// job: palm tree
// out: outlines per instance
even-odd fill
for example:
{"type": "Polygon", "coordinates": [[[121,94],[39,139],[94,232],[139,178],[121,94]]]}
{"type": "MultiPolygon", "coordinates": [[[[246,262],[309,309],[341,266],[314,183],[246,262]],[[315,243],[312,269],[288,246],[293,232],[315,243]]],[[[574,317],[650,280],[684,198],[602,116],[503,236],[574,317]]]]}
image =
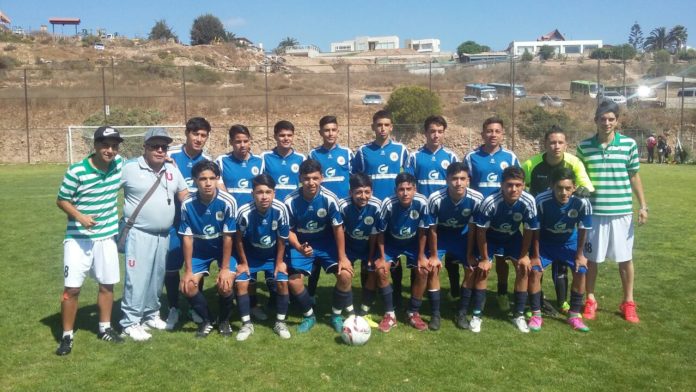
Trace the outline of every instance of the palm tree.
{"type": "Polygon", "coordinates": [[[667,36],[669,44],[674,50],[675,53],[685,46],[688,36],[687,30],[684,26],[680,25],[675,25],[669,32],[667,36]]]}
{"type": "Polygon", "coordinates": [[[659,27],[652,30],[649,36],[645,39],[643,48],[647,51],[655,52],[667,48],[669,45],[668,35],[665,27],[659,27]]]}
{"type": "Polygon", "coordinates": [[[287,48],[294,47],[292,46],[296,46],[300,43],[299,42],[298,40],[292,37],[286,37],[286,38],[282,40],[274,51],[278,54],[283,54],[287,48]]]}

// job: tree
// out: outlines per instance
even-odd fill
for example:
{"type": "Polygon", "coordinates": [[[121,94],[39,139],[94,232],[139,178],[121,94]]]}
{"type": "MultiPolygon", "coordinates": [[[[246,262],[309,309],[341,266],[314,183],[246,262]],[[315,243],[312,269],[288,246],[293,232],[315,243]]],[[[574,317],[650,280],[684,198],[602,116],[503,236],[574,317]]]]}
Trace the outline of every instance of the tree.
{"type": "Polygon", "coordinates": [[[628,60],[632,59],[636,56],[637,52],[633,45],[628,43],[611,48],[611,59],[628,60]]]}
{"type": "Polygon", "coordinates": [[[545,133],[554,126],[567,130],[574,128],[572,121],[568,114],[564,111],[548,111],[541,107],[536,106],[520,112],[520,120],[518,124],[520,134],[530,139],[542,139],[545,133]]]}
{"type": "Polygon", "coordinates": [[[637,51],[643,47],[644,40],[642,30],[640,26],[637,21],[632,25],[629,36],[628,43],[637,51]]]}
{"type": "Polygon", "coordinates": [[[666,49],[669,45],[668,35],[665,27],[660,27],[653,29],[647,39],[645,39],[643,47],[646,51],[655,52],[664,49],[666,49]]]}
{"type": "Polygon", "coordinates": [[[612,50],[609,48],[602,47],[604,48],[598,48],[593,50],[590,55],[590,59],[608,59],[612,57],[612,50]]]}
{"type": "Polygon", "coordinates": [[[530,62],[533,60],[533,56],[526,48],[525,50],[521,57],[521,61],[524,62],[530,62]]]}
{"type": "Polygon", "coordinates": [[[466,41],[458,46],[457,52],[460,57],[462,54],[475,54],[483,52],[487,52],[491,50],[489,46],[479,44],[474,41],[468,40],[470,41],[466,41]]]}
{"type": "Polygon", "coordinates": [[[228,37],[227,32],[226,32],[220,19],[211,14],[206,14],[200,16],[194,20],[190,33],[191,37],[191,45],[204,45],[212,43],[214,41],[219,40],[226,41],[228,37]]]}
{"type": "Polygon", "coordinates": [[[280,42],[276,48],[275,47],[274,52],[277,54],[281,54],[285,53],[286,49],[295,46],[299,45],[299,41],[295,38],[291,37],[288,36],[280,42]]]}
{"type": "Polygon", "coordinates": [[[386,110],[390,111],[396,124],[403,124],[402,130],[409,132],[413,132],[421,127],[426,118],[431,115],[437,115],[442,113],[442,108],[439,96],[426,88],[417,86],[406,86],[395,89],[391,95],[385,108],[386,110]]]}
{"type": "Polygon", "coordinates": [[[667,50],[663,49],[653,53],[653,56],[656,63],[661,64],[669,64],[671,60],[671,56],[669,52],[667,50]]]}
{"type": "Polygon", "coordinates": [[[539,55],[542,60],[548,60],[553,58],[555,54],[555,50],[554,47],[547,45],[543,45],[539,50],[539,55]]]}
{"type": "Polygon", "coordinates": [[[681,25],[676,25],[671,29],[667,35],[667,38],[669,45],[672,49],[673,53],[685,48],[685,44],[688,37],[687,28],[681,25]]]}
{"type": "Polygon", "coordinates": [[[167,40],[172,39],[176,42],[178,42],[178,38],[173,32],[164,19],[157,21],[150,31],[148,38],[150,40],[167,40]]]}

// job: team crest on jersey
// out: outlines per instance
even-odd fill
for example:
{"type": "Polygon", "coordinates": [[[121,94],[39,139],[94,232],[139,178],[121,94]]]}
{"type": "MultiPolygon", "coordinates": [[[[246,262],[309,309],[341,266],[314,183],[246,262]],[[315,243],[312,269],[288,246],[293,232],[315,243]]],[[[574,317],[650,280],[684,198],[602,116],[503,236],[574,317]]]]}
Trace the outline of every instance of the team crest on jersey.
{"type": "Polygon", "coordinates": [[[471,209],[463,209],[461,213],[462,216],[466,216],[465,217],[470,215],[471,213],[471,209]]]}
{"type": "Polygon", "coordinates": [[[259,168],[257,167],[252,167],[251,169],[251,173],[256,176],[257,175],[259,174],[259,168]]]}
{"type": "Polygon", "coordinates": [[[325,174],[326,177],[333,177],[335,174],[335,168],[330,167],[326,169],[325,174]]]}
{"type": "Polygon", "coordinates": [[[504,161],[500,163],[500,168],[503,170],[507,168],[509,166],[507,162],[504,161]]]}
{"type": "Polygon", "coordinates": [[[275,220],[273,220],[271,224],[271,228],[273,231],[277,230],[278,226],[278,222],[275,220]]]}
{"type": "Polygon", "coordinates": [[[382,174],[386,174],[388,171],[388,166],[384,164],[380,165],[379,164],[378,170],[377,168],[378,173],[382,174]]]}
{"type": "Polygon", "coordinates": [[[297,173],[299,170],[299,165],[297,164],[292,164],[291,166],[291,170],[293,173],[297,173]]]}
{"type": "Polygon", "coordinates": [[[346,163],[346,159],[344,157],[340,156],[336,159],[336,160],[339,165],[344,165],[346,163]]]}
{"type": "Polygon", "coordinates": [[[224,213],[221,211],[217,211],[215,215],[217,221],[223,221],[224,219],[224,213]]]}
{"type": "Polygon", "coordinates": [[[437,170],[431,170],[428,174],[429,179],[435,180],[439,178],[439,172],[438,174],[437,170]]]}
{"type": "Polygon", "coordinates": [[[513,221],[518,222],[522,220],[522,214],[518,213],[520,212],[514,212],[516,213],[512,214],[512,220],[515,220],[513,221]]]}
{"type": "Polygon", "coordinates": [[[374,222],[374,218],[370,216],[366,216],[363,220],[363,222],[367,225],[372,225],[374,222]]]}
{"type": "Polygon", "coordinates": [[[318,209],[316,214],[317,214],[318,217],[322,218],[326,217],[327,213],[326,209],[322,208],[318,209]]]}
{"type": "Polygon", "coordinates": [[[289,181],[289,177],[285,175],[281,175],[278,179],[279,184],[286,185],[287,185],[289,181]]]}
{"type": "Polygon", "coordinates": [[[570,209],[568,212],[568,216],[571,218],[577,218],[578,216],[578,211],[575,209],[570,209]]]}
{"type": "Polygon", "coordinates": [[[418,219],[420,215],[419,216],[419,212],[415,210],[411,210],[409,214],[409,217],[414,220],[418,219]]]}
{"type": "Polygon", "coordinates": [[[318,227],[318,223],[315,221],[308,221],[306,225],[307,229],[314,230],[316,230],[318,227]]]}
{"type": "Polygon", "coordinates": [[[396,152],[391,152],[389,156],[391,160],[395,162],[398,161],[399,156],[398,155],[396,152]]]}
{"type": "Polygon", "coordinates": [[[441,163],[441,167],[444,169],[447,169],[450,164],[450,162],[445,160],[444,159],[441,163]]]}
{"type": "Polygon", "coordinates": [[[238,187],[241,188],[248,188],[249,186],[249,181],[246,179],[240,179],[238,182],[238,187]]]}

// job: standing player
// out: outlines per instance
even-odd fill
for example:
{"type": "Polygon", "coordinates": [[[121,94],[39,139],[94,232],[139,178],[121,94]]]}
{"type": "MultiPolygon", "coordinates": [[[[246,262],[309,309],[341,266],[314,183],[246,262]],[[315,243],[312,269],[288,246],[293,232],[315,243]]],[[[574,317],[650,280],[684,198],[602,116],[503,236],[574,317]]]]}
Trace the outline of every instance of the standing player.
{"type": "MultiPolygon", "coordinates": [[[[203,117],[193,117],[187,121],[185,132],[186,143],[178,146],[170,147],[167,153],[186,182],[190,194],[196,192],[196,187],[191,172],[194,165],[202,160],[209,160],[210,158],[203,150],[211,131],[211,124],[203,117]]],[[[178,303],[180,278],[179,272],[183,265],[183,254],[181,248],[181,240],[178,234],[178,230],[180,222],[180,202],[175,198],[175,219],[169,234],[170,242],[167,257],[164,285],[167,292],[168,303],[170,307],[166,323],[166,330],[173,330],[181,317],[178,303]]]]}
{"type": "MultiPolygon", "coordinates": [[[[524,317],[524,309],[528,296],[528,288],[529,272],[531,268],[530,249],[535,231],[538,230],[539,226],[534,198],[524,190],[524,172],[518,167],[507,167],[502,174],[502,183],[501,190],[485,198],[474,218],[477,225],[477,243],[481,258],[478,267],[483,271],[488,271],[495,255],[496,262],[505,258],[511,259],[516,269],[515,292],[515,307],[513,315],[513,322],[521,332],[528,333],[529,329],[524,317]],[[520,233],[520,225],[524,225],[523,234],[520,233]]],[[[474,308],[474,316],[469,327],[476,332],[480,329],[481,319],[475,312],[483,310],[474,308]]],[[[531,259],[538,259],[538,255],[533,253],[531,259]]]]}
{"type": "Polygon", "coordinates": [[[264,163],[264,172],[270,175],[276,183],[275,196],[279,201],[284,201],[285,197],[298,188],[299,182],[299,166],[306,158],[304,155],[296,152],[293,147],[293,143],[295,128],[291,122],[284,120],[280,120],[274,126],[274,138],[277,144],[273,150],[262,153],[261,157],[264,163]]]}
{"type": "MultiPolygon", "coordinates": [[[[428,116],[424,123],[424,130],[426,141],[425,145],[416,151],[411,153],[407,162],[406,170],[415,176],[417,180],[417,192],[423,195],[427,198],[436,191],[446,187],[446,170],[450,164],[457,161],[456,155],[450,150],[443,146],[445,131],[447,127],[447,121],[441,116],[428,116]]],[[[446,258],[445,264],[450,282],[450,292],[453,298],[459,295],[459,266],[451,260],[446,258]]]]}
{"type": "Polygon", "coordinates": [[[188,299],[193,309],[202,319],[197,328],[196,337],[201,338],[207,337],[213,329],[211,317],[206,300],[199,285],[202,278],[209,275],[210,264],[217,259],[219,270],[217,281],[219,300],[219,332],[224,336],[230,336],[232,331],[229,321],[231,315],[233,302],[233,286],[236,270],[236,265],[232,257],[233,245],[233,236],[236,230],[236,202],[230,195],[217,189],[220,175],[219,167],[213,161],[200,161],[193,167],[192,172],[198,190],[182,203],[180,233],[182,237],[182,246],[184,257],[184,275],[181,281],[181,291],[188,299]]]}
{"type": "Polygon", "coordinates": [[[550,264],[560,262],[569,266],[573,272],[573,278],[570,302],[568,323],[575,331],[588,332],[589,328],[584,324],[580,315],[582,304],[587,266],[587,260],[582,252],[588,229],[591,229],[591,208],[589,202],[573,195],[576,190],[574,172],[568,168],[561,167],[551,172],[550,177],[551,189],[541,193],[536,199],[536,204],[540,226],[539,237],[535,237],[534,246],[539,247],[540,265],[532,265],[529,293],[532,316],[529,322],[529,328],[533,331],[539,331],[542,325],[541,310],[541,279],[544,269],[550,264]]]}
{"type": "Polygon", "coordinates": [[[477,264],[474,250],[476,246],[476,229],[473,218],[483,199],[480,193],[468,187],[470,179],[468,167],[462,162],[455,162],[448,166],[446,173],[447,187],[437,191],[430,196],[428,202],[428,208],[432,218],[435,229],[432,240],[436,245],[439,258],[445,257],[453,263],[458,263],[463,265],[465,269],[465,277],[460,286],[458,281],[454,282],[453,290],[459,288],[461,295],[458,308],[459,312],[455,321],[459,327],[465,329],[469,328],[466,316],[473,291],[474,268],[477,264]]]}
{"type": "Polygon", "coordinates": [[[412,174],[404,172],[396,176],[395,183],[395,195],[384,200],[381,211],[378,244],[380,258],[393,265],[401,255],[405,256],[408,268],[416,270],[412,275],[411,290],[411,296],[407,312],[409,324],[420,331],[425,330],[429,327],[434,330],[440,329],[440,307],[439,274],[441,264],[437,256],[437,251],[430,240],[430,258],[426,257],[426,247],[428,243],[431,222],[426,198],[416,192],[416,179],[412,174]],[[432,314],[430,326],[421,319],[419,311],[426,288],[430,299],[432,314]]]}
{"type": "MultiPolygon", "coordinates": [[[[482,193],[484,198],[500,190],[502,171],[508,167],[519,167],[519,161],[515,154],[510,150],[505,149],[502,145],[505,133],[503,120],[496,117],[490,117],[483,122],[481,135],[485,144],[465,155],[465,161],[471,171],[471,187],[482,193]]],[[[502,312],[509,312],[508,285],[508,266],[506,261],[501,259],[496,262],[496,272],[498,277],[497,296],[499,306],[502,312]]]]}
{"type": "Polygon", "coordinates": [[[61,356],[70,354],[73,345],[75,321],[80,290],[86,276],[90,271],[99,285],[97,303],[99,310],[99,339],[119,343],[124,341],[111,327],[111,313],[113,301],[113,286],[120,278],[118,254],[114,238],[118,231],[117,205],[119,185],[122,173],[123,160],[117,153],[123,140],[117,130],[108,126],[98,127],[94,134],[94,146],[95,152],[79,162],[70,166],[63,179],[57,198],[57,205],[68,217],[65,239],[63,243],[64,251],[64,290],[62,295],[61,310],[63,333],[56,354],[61,356]],[[99,194],[98,202],[91,201],[94,194],[99,194]]]}
{"type": "Polygon", "coordinates": [[[285,251],[285,242],[288,238],[289,231],[287,211],[284,204],[274,198],[275,181],[267,174],[263,173],[253,178],[252,183],[254,200],[240,207],[237,220],[237,233],[235,238],[236,257],[238,261],[237,294],[237,301],[239,306],[243,325],[237,336],[237,340],[241,341],[245,340],[255,331],[249,315],[250,303],[247,292],[250,280],[253,280],[257,273],[263,271],[266,276],[274,276],[278,294],[276,301],[276,321],[273,331],[285,340],[291,337],[285,322],[289,301],[287,268],[284,261],[285,251]]]}
{"type": "Polygon", "coordinates": [[[338,207],[338,200],[334,194],[321,186],[322,178],[321,166],[317,161],[309,159],[300,165],[300,175],[301,187],[289,195],[285,201],[289,216],[290,235],[289,233],[290,255],[289,282],[290,290],[296,298],[305,318],[298,327],[298,333],[308,332],[316,322],[312,307],[312,300],[303,283],[303,275],[310,275],[314,260],[319,260],[324,271],[336,274],[336,284],[333,295],[331,326],[339,333],[342,329],[343,320],[341,316],[344,309],[349,313],[353,313],[352,291],[351,287],[353,272],[353,268],[345,253],[345,241],[343,223],[338,207]]]}
{"type": "Polygon", "coordinates": [[[585,319],[595,319],[597,304],[594,291],[597,274],[597,264],[608,258],[618,262],[623,290],[623,301],[620,308],[624,318],[631,323],[639,322],[633,295],[634,271],[632,260],[632,251],[634,238],[632,197],[631,192],[635,195],[640,207],[638,211],[638,224],[646,223],[648,218],[648,208],[639,174],[639,159],[636,142],[632,139],[616,131],[618,123],[619,107],[616,103],[604,100],[600,103],[596,111],[595,118],[597,129],[596,135],[581,142],[577,148],[577,155],[585,165],[596,190],[590,200],[592,205],[594,229],[589,233],[585,248],[585,255],[589,260],[586,286],[587,296],[584,312],[585,319]]]}

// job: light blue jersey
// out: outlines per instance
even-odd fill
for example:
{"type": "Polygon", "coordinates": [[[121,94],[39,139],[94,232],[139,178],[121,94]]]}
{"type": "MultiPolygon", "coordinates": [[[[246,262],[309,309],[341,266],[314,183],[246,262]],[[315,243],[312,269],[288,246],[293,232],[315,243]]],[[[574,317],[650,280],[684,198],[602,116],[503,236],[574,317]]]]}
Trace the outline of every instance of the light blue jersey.
{"type": "Polygon", "coordinates": [[[362,145],[357,151],[354,158],[352,166],[352,173],[362,172],[370,176],[373,184],[373,195],[378,199],[383,200],[394,193],[395,185],[394,180],[406,165],[408,157],[408,153],[407,149],[403,144],[396,142],[390,140],[386,145],[380,146],[372,142],[362,145]]]}
{"type": "Polygon", "coordinates": [[[337,145],[329,150],[322,146],[314,148],[309,154],[309,158],[316,160],[321,164],[323,175],[322,186],[334,193],[338,198],[344,198],[348,196],[349,190],[349,179],[351,172],[351,162],[354,157],[353,152],[348,148],[337,145]]]}
{"type": "Polygon", "coordinates": [[[548,190],[539,194],[536,199],[536,204],[540,228],[539,240],[540,244],[544,243],[560,245],[566,245],[576,247],[577,243],[577,228],[587,229],[591,229],[592,223],[591,217],[592,209],[588,200],[571,196],[570,200],[565,204],[560,204],[555,198],[552,190],[548,190]]]}
{"type": "Polygon", "coordinates": [[[263,213],[260,212],[253,201],[242,206],[239,210],[237,218],[237,228],[243,239],[243,247],[250,267],[254,267],[269,262],[273,262],[277,255],[277,240],[287,240],[289,231],[288,218],[287,211],[283,203],[277,200],[273,200],[272,205],[263,213]]]}
{"type": "Polygon", "coordinates": [[[406,171],[414,175],[417,180],[417,192],[428,198],[433,192],[446,187],[446,169],[452,162],[457,162],[457,158],[455,153],[448,149],[443,147],[434,152],[423,146],[418,151],[410,153],[406,167],[406,171]]]}
{"type": "Polygon", "coordinates": [[[524,225],[525,230],[539,230],[539,225],[534,196],[524,191],[519,199],[511,205],[505,202],[502,192],[498,191],[484,199],[474,218],[476,225],[481,228],[488,229],[487,234],[487,239],[500,243],[509,241],[514,237],[520,235],[520,224],[524,225]]]}
{"type": "Polygon", "coordinates": [[[220,168],[221,172],[220,180],[225,186],[227,190],[235,199],[239,206],[243,205],[252,201],[252,179],[264,171],[264,161],[258,156],[252,154],[245,160],[240,160],[231,153],[216,157],[216,162],[220,168]]]}
{"type": "Polygon", "coordinates": [[[264,164],[264,172],[270,175],[276,181],[275,194],[276,200],[284,201],[287,196],[299,187],[299,165],[306,159],[305,155],[295,152],[294,150],[284,157],[280,156],[277,152],[277,147],[272,150],[264,152],[261,156],[264,164]]]}
{"type": "Polygon", "coordinates": [[[369,256],[369,241],[370,235],[376,235],[380,226],[381,203],[376,197],[371,197],[368,202],[364,207],[360,208],[354,203],[351,197],[347,197],[339,201],[339,210],[343,220],[346,240],[345,245],[348,256],[351,260],[359,259],[366,261],[369,256]]]}
{"type": "Polygon", "coordinates": [[[216,195],[210,203],[204,204],[199,197],[198,193],[191,194],[182,204],[181,211],[181,221],[179,229],[179,235],[193,237],[193,256],[197,259],[207,259],[214,258],[219,259],[222,253],[223,234],[231,234],[236,232],[236,220],[237,208],[235,200],[228,194],[216,190],[216,195]]]}
{"type": "Polygon", "coordinates": [[[285,200],[285,204],[288,211],[290,230],[293,230],[296,234],[300,243],[308,242],[314,248],[330,248],[335,249],[336,245],[333,232],[333,227],[344,224],[338,208],[338,200],[334,194],[326,189],[321,187],[313,199],[309,201],[305,200],[302,194],[302,188],[299,188],[292,192],[285,200]]]}
{"type": "Polygon", "coordinates": [[[469,223],[472,223],[474,216],[483,200],[483,196],[478,192],[467,187],[466,193],[462,199],[456,202],[450,197],[447,187],[437,191],[430,196],[428,200],[428,206],[433,224],[437,225],[437,244],[438,252],[441,256],[446,253],[450,253],[457,257],[458,260],[465,260],[466,255],[467,237],[469,230],[469,223]]]}
{"type": "Polygon", "coordinates": [[[389,250],[408,252],[410,258],[415,258],[418,248],[418,228],[427,229],[432,225],[431,217],[429,213],[427,199],[422,195],[416,193],[410,205],[406,207],[402,206],[397,196],[391,196],[383,201],[381,211],[379,232],[384,232],[385,250],[389,253],[396,253],[389,250]]]}
{"type": "MultiPolygon", "coordinates": [[[[211,160],[210,156],[209,156],[203,152],[194,157],[190,157],[185,151],[183,143],[182,145],[174,146],[170,147],[167,153],[170,158],[174,161],[177,168],[185,180],[190,193],[193,193],[197,191],[197,187],[192,177],[192,169],[195,164],[203,160],[211,160]]],[[[178,200],[174,202],[178,202],[178,200]]]]}
{"type": "Polygon", "coordinates": [[[471,187],[480,192],[485,198],[499,190],[501,186],[502,174],[504,169],[511,166],[520,167],[519,160],[513,152],[502,147],[492,154],[488,154],[484,150],[482,146],[468,153],[464,159],[470,169],[471,175],[471,187]]]}

